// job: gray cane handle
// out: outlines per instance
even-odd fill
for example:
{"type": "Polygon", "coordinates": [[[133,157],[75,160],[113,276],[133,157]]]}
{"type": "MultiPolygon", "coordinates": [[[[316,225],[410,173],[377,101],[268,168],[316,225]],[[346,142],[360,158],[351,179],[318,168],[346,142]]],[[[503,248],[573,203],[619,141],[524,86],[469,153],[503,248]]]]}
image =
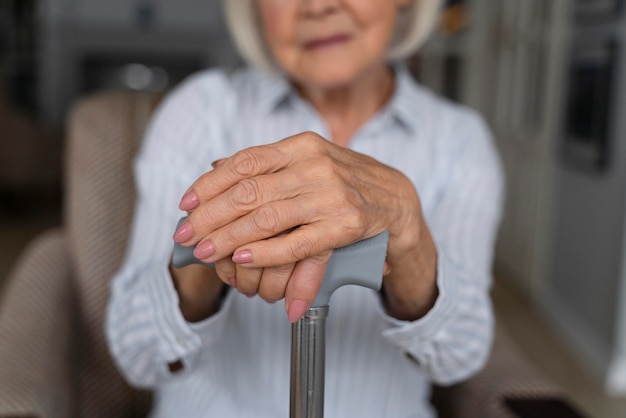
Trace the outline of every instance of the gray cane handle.
{"type": "MultiPolygon", "coordinates": [[[[203,262],[195,257],[193,253],[195,246],[185,247],[175,242],[172,258],[172,264],[177,268],[181,268],[191,264],[200,264],[209,267],[213,268],[215,264],[211,263],[207,263],[203,262]]],[[[188,217],[182,217],[178,222],[176,229],[178,229],[186,219],[188,217]]]]}
{"type": "MultiPolygon", "coordinates": [[[[335,249],[327,265],[323,282],[312,307],[319,307],[327,305],[333,292],[340,287],[351,284],[358,285],[377,290],[381,287],[389,233],[385,231],[375,236],[361,241],[348,246],[335,249]]],[[[175,242],[172,262],[175,267],[179,268],[191,264],[201,264],[213,268],[213,264],[205,263],[197,259],[193,254],[194,247],[185,247],[175,242]]],[[[178,224],[179,227],[186,218],[182,217],[178,224]]]]}

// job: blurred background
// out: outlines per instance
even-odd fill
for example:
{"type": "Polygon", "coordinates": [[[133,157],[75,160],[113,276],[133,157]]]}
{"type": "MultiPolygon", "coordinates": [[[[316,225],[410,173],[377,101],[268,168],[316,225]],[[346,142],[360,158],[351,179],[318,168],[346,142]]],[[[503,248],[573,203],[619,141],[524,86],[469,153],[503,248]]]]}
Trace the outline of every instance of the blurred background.
{"type": "MultiPolygon", "coordinates": [[[[507,201],[497,247],[493,296],[498,320],[506,323],[518,344],[538,367],[565,388],[578,408],[593,417],[626,417],[626,19],[626,0],[462,0],[449,2],[436,33],[424,49],[408,63],[417,80],[453,100],[470,105],[483,114],[493,129],[507,175],[507,201]]],[[[40,231],[62,223],[64,121],[74,100],[97,91],[117,89],[164,92],[193,72],[213,66],[234,67],[242,64],[226,32],[218,0],[0,0],[0,293],[10,270],[25,245],[40,231]]]]}

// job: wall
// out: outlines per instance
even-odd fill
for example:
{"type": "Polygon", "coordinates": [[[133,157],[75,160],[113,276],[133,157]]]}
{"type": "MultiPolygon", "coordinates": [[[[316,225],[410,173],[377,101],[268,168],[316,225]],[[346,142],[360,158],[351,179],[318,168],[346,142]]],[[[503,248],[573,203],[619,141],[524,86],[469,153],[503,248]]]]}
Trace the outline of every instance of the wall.
{"type": "Polygon", "coordinates": [[[155,25],[162,27],[188,27],[205,26],[216,23],[221,19],[220,0],[136,0],[132,1],[126,0],[47,0],[44,12],[56,20],[76,20],[90,24],[133,25],[138,14],[143,14],[142,10],[151,10],[155,20],[155,25]]]}
{"type": "Polygon", "coordinates": [[[43,119],[54,126],[62,126],[68,108],[75,99],[88,92],[89,77],[87,68],[88,61],[102,67],[124,66],[125,62],[157,66],[176,73],[188,73],[216,65],[234,66],[240,61],[230,41],[222,16],[221,1],[209,0],[108,0],[52,0],[42,4],[40,15],[39,60],[39,99],[43,119]]]}
{"type": "Polygon", "coordinates": [[[603,382],[608,393],[626,394],[626,239],[625,234],[626,204],[626,86],[624,48],[626,44],[626,17],[620,23],[576,27],[574,34],[573,50],[591,42],[604,42],[608,34],[613,34],[621,48],[621,54],[614,72],[618,81],[611,89],[612,110],[609,128],[610,150],[608,163],[604,170],[596,170],[561,153],[557,165],[557,199],[554,222],[553,275],[547,286],[542,305],[560,333],[590,368],[603,382]]]}

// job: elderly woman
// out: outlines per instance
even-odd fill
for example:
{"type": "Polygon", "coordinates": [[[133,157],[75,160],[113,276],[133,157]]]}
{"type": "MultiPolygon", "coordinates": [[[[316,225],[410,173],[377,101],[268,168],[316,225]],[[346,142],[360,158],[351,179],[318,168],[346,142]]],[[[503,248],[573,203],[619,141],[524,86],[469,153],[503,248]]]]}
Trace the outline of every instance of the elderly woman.
{"type": "Polygon", "coordinates": [[[428,398],[431,383],[450,384],[466,378],[481,368],[489,352],[493,321],[488,294],[493,247],[500,213],[502,179],[498,158],[486,126],[474,112],[439,98],[415,83],[400,62],[420,46],[432,27],[439,5],[437,0],[228,0],[225,4],[234,38],[252,68],[230,74],[212,70],[193,76],[167,98],[152,122],[135,167],[139,197],[127,259],[114,280],[107,324],[110,349],[119,367],[132,385],[155,389],[154,417],[279,417],[288,415],[290,323],[302,316],[315,297],[332,250],[389,230],[390,236],[381,292],[349,286],[334,293],[327,329],[325,414],[329,417],[433,417],[428,398]],[[179,270],[170,266],[173,226],[182,214],[187,211],[190,217],[174,234],[174,242],[195,247],[196,258],[215,263],[214,270],[197,264],[179,270]]]}

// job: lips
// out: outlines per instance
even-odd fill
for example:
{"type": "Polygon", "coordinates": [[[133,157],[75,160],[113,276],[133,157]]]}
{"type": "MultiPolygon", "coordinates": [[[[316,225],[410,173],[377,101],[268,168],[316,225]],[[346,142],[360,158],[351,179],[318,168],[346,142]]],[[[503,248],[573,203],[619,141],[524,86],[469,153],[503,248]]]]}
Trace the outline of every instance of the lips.
{"type": "Polygon", "coordinates": [[[304,49],[309,50],[317,50],[331,47],[339,45],[348,42],[351,38],[351,36],[347,34],[337,34],[329,36],[317,38],[304,42],[303,45],[304,49]]]}

